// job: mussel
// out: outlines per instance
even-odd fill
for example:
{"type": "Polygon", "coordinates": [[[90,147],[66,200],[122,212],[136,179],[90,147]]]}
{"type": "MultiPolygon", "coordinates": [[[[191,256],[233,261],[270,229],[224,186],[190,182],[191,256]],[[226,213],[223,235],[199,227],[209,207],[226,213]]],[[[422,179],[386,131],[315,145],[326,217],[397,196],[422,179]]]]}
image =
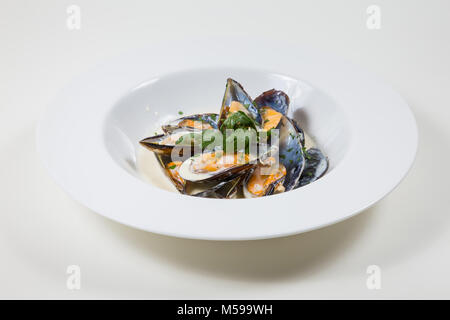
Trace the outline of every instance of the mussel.
{"type": "Polygon", "coordinates": [[[295,188],[301,187],[310,183],[318,179],[324,175],[328,168],[328,159],[319,149],[315,148],[311,148],[305,151],[305,167],[299,180],[295,188]]]}
{"type": "Polygon", "coordinates": [[[241,85],[236,81],[230,78],[227,81],[225,93],[222,102],[218,124],[219,129],[220,128],[229,114],[229,113],[242,112],[251,118],[255,123],[258,127],[261,126],[261,117],[257,109],[249,95],[245,91],[241,85]]]}
{"type": "Polygon", "coordinates": [[[239,172],[219,182],[215,181],[200,181],[194,182],[183,179],[180,174],[180,167],[182,163],[181,161],[171,161],[170,157],[155,154],[166,175],[179,192],[185,194],[199,197],[216,198],[224,198],[228,199],[236,196],[238,188],[241,184],[247,172],[239,172]]]}
{"type": "Polygon", "coordinates": [[[283,184],[286,176],[286,169],[283,164],[277,162],[274,157],[270,157],[257,165],[248,176],[243,185],[243,193],[246,198],[252,198],[270,195],[277,191],[279,192],[283,192],[284,188],[283,184]]]}
{"type": "Polygon", "coordinates": [[[179,172],[180,176],[185,180],[193,182],[197,182],[222,181],[234,177],[238,174],[255,166],[256,162],[254,157],[244,152],[226,153],[221,150],[214,150],[216,151],[205,152],[201,154],[195,155],[187,159],[180,165],[179,172]]]}
{"type": "Polygon", "coordinates": [[[256,108],[268,107],[286,116],[288,111],[290,101],[287,94],[280,90],[271,89],[262,93],[261,95],[254,99],[254,104],[258,107],[256,108]]]}
{"type": "Polygon", "coordinates": [[[179,147],[179,156],[182,157],[184,152],[188,149],[188,156],[201,152],[202,132],[200,131],[189,128],[177,128],[165,134],[161,134],[154,136],[146,138],[140,141],[140,144],[152,151],[158,154],[169,156],[172,152],[175,147],[179,147]]]}
{"type": "Polygon", "coordinates": [[[201,130],[214,129],[218,129],[218,123],[219,115],[215,113],[206,113],[204,114],[197,114],[179,118],[168,123],[162,126],[164,132],[168,133],[180,128],[184,128],[201,130]]]}
{"type": "Polygon", "coordinates": [[[290,191],[297,185],[305,165],[305,158],[303,152],[303,147],[300,135],[297,131],[292,121],[288,117],[283,116],[280,121],[279,128],[279,149],[280,151],[279,156],[280,162],[286,167],[286,177],[283,186],[285,187],[285,191],[290,191]]]}
{"type": "Polygon", "coordinates": [[[271,143],[279,143],[279,158],[286,170],[286,176],[283,185],[286,191],[292,190],[296,185],[305,165],[303,150],[304,142],[304,136],[303,132],[294,121],[281,113],[267,106],[259,108],[263,121],[263,129],[271,134],[270,135],[271,143]],[[274,141],[275,139],[276,131],[271,131],[274,129],[278,130],[278,141],[274,141]]]}

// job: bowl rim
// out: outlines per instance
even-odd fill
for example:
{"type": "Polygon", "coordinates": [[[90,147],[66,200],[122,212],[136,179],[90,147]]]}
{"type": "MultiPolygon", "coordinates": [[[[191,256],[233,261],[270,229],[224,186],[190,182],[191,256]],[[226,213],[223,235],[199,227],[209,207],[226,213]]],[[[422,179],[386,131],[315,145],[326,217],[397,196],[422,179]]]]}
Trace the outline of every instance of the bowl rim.
{"type": "Polygon", "coordinates": [[[227,37],[194,41],[161,42],[128,53],[102,63],[73,81],[60,92],[43,115],[37,127],[37,148],[45,167],[60,186],[73,198],[95,212],[120,223],[142,230],[176,237],[215,240],[248,240],[286,236],[316,229],[344,220],[368,208],[391,192],[406,175],[413,163],[417,149],[418,136],[416,123],[410,108],[399,95],[377,78],[340,58],[309,48],[282,42],[283,52],[267,52],[260,40],[232,39],[242,51],[227,52],[227,37]],[[336,168],[314,183],[293,191],[258,199],[219,200],[183,196],[160,189],[129,174],[113,160],[104,142],[104,121],[114,104],[141,83],[165,74],[203,68],[223,68],[228,66],[263,70],[303,79],[331,97],[338,103],[351,127],[351,137],[347,152],[336,168]],[[214,205],[214,211],[201,211],[205,205],[214,205]],[[257,56],[241,52],[258,52],[257,56]],[[182,46],[183,52],[173,49],[182,46]]]}

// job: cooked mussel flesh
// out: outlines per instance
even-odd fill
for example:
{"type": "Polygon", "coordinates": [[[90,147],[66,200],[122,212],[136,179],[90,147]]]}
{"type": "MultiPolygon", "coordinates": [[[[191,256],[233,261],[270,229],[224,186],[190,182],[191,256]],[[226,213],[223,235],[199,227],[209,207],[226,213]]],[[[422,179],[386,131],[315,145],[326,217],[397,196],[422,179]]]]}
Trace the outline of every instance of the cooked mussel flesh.
{"type": "Polygon", "coordinates": [[[277,162],[274,157],[269,157],[264,161],[258,164],[251,173],[246,180],[243,187],[243,193],[246,198],[251,198],[265,196],[270,195],[277,191],[284,191],[283,183],[286,176],[286,169],[283,164],[277,162]]]}
{"type": "Polygon", "coordinates": [[[181,165],[179,171],[181,177],[187,181],[196,182],[203,182],[223,180],[236,176],[238,174],[255,166],[255,159],[250,155],[244,152],[226,153],[221,150],[215,150],[217,151],[205,152],[186,159],[181,165]]]}

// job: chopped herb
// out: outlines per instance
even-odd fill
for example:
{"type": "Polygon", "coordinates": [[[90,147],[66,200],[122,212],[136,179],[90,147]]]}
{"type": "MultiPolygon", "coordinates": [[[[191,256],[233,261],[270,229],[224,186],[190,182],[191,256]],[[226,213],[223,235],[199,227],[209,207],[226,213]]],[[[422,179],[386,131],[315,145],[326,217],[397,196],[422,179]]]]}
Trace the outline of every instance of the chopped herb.
{"type": "Polygon", "coordinates": [[[265,123],[269,122],[269,119],[265,119],[264,122],[265,123]]]}
{"type": "Polygon", "coordinates": [[[306,147],[303,147],[302,149],[305,156],[307,160],[311,160],[312,158],[308,153],[306,149],[306,147]]]}
{"type": "Polygon", "coordinates": [[[271,138],[272,134],[272,132],[274,128],[272,128],[268,130],[266,134],[266,139],[265,141],[269,140],[271,138]]]}
{"type": "Polygon", "coordinates": [[[172,170],[176,168],[177,167],[175,164],[168,167],[170,168],[168,169],[172,170]]]}
{"type": "Polygon", "coordinates": [[[179,115],[183,115],[183,112],[181,111],[178,112],[179,115]]]}
{"type": "Polygon", "coordinates": [[[289,163],[292,164],[293,162],[292,158],[291,160],[290,158],[289,163]]]}
{"type": "Polygon", "coordinates": [[[180,137],[179,137],[177,141],[176,140],[175,144],[178,144],[182,142],[183,140],[183,136],[182,136],[180,137]]]}
{"type": "Polygon", "coordinates": [[[220,128],[220,129],[223,133],[226,129],[235,129],[244,128],[242,129],[250,128],[257,129],[257,127],[253,119],[252,119],[242,111],[237,111],[237,112],[230,114],[225,120],[220,128]]]}
{"type": "Polygon", "coordinates": [[[291,152],[293,149],[294,148],[291,148],[287,149],[287,152],[291,152]]]}
{"type": "Polygon", "coordinates": [[[307,172],[306,174],[311,177],[312,175],[313,177],[313,173],[311,172],[307,172]]]}
{"type": "Polygon", "coordinates": [[[286,158],[285,155],[281,154],[279,157],[282,159],[285,159],[286,158]]]}

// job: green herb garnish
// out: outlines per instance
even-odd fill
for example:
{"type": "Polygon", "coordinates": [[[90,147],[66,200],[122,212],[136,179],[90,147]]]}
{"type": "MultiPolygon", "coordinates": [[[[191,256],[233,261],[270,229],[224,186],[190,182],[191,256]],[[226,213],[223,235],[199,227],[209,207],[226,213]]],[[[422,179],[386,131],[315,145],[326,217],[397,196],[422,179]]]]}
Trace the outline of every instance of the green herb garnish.
{"type": "Polygon", "coordinates": [[[178,144],[182,142],[183,140],[183,136],[179,137],[175,143],[176,144],[178,144]]]}
{"type": "Polygon", "coordinates": [[[312,158],[308,153],[306,149],[306,147],[302,147],[302,150],[304,154],[306,159],[309,160],[313,159],[312,158]]]}
{"type": "Polygon", "coordinates": [[[175,169],[177,166],[175,164],[168,167],[171,171],[172,170],[175,169]]]}
{"type": "Polygon", "coordinates": [[[240,128],[244,129],[249,128],[257,129],[257,126],[253,119],[252,119],[242,111],[238,111],[229,115],[222,124],[220,128],[220,129],[223,133],[226,129],[233,129],[235,130],[240,128]]]}
{"type": "Polygon", "coordinates": [[[202,140],[202,134],[200,133],[188,133],[190,134],[186,134],[178,138],[178,140],[174,143],[177,145],[181,144],[181,145],[185,146],[200,145],[202,140]]]}

